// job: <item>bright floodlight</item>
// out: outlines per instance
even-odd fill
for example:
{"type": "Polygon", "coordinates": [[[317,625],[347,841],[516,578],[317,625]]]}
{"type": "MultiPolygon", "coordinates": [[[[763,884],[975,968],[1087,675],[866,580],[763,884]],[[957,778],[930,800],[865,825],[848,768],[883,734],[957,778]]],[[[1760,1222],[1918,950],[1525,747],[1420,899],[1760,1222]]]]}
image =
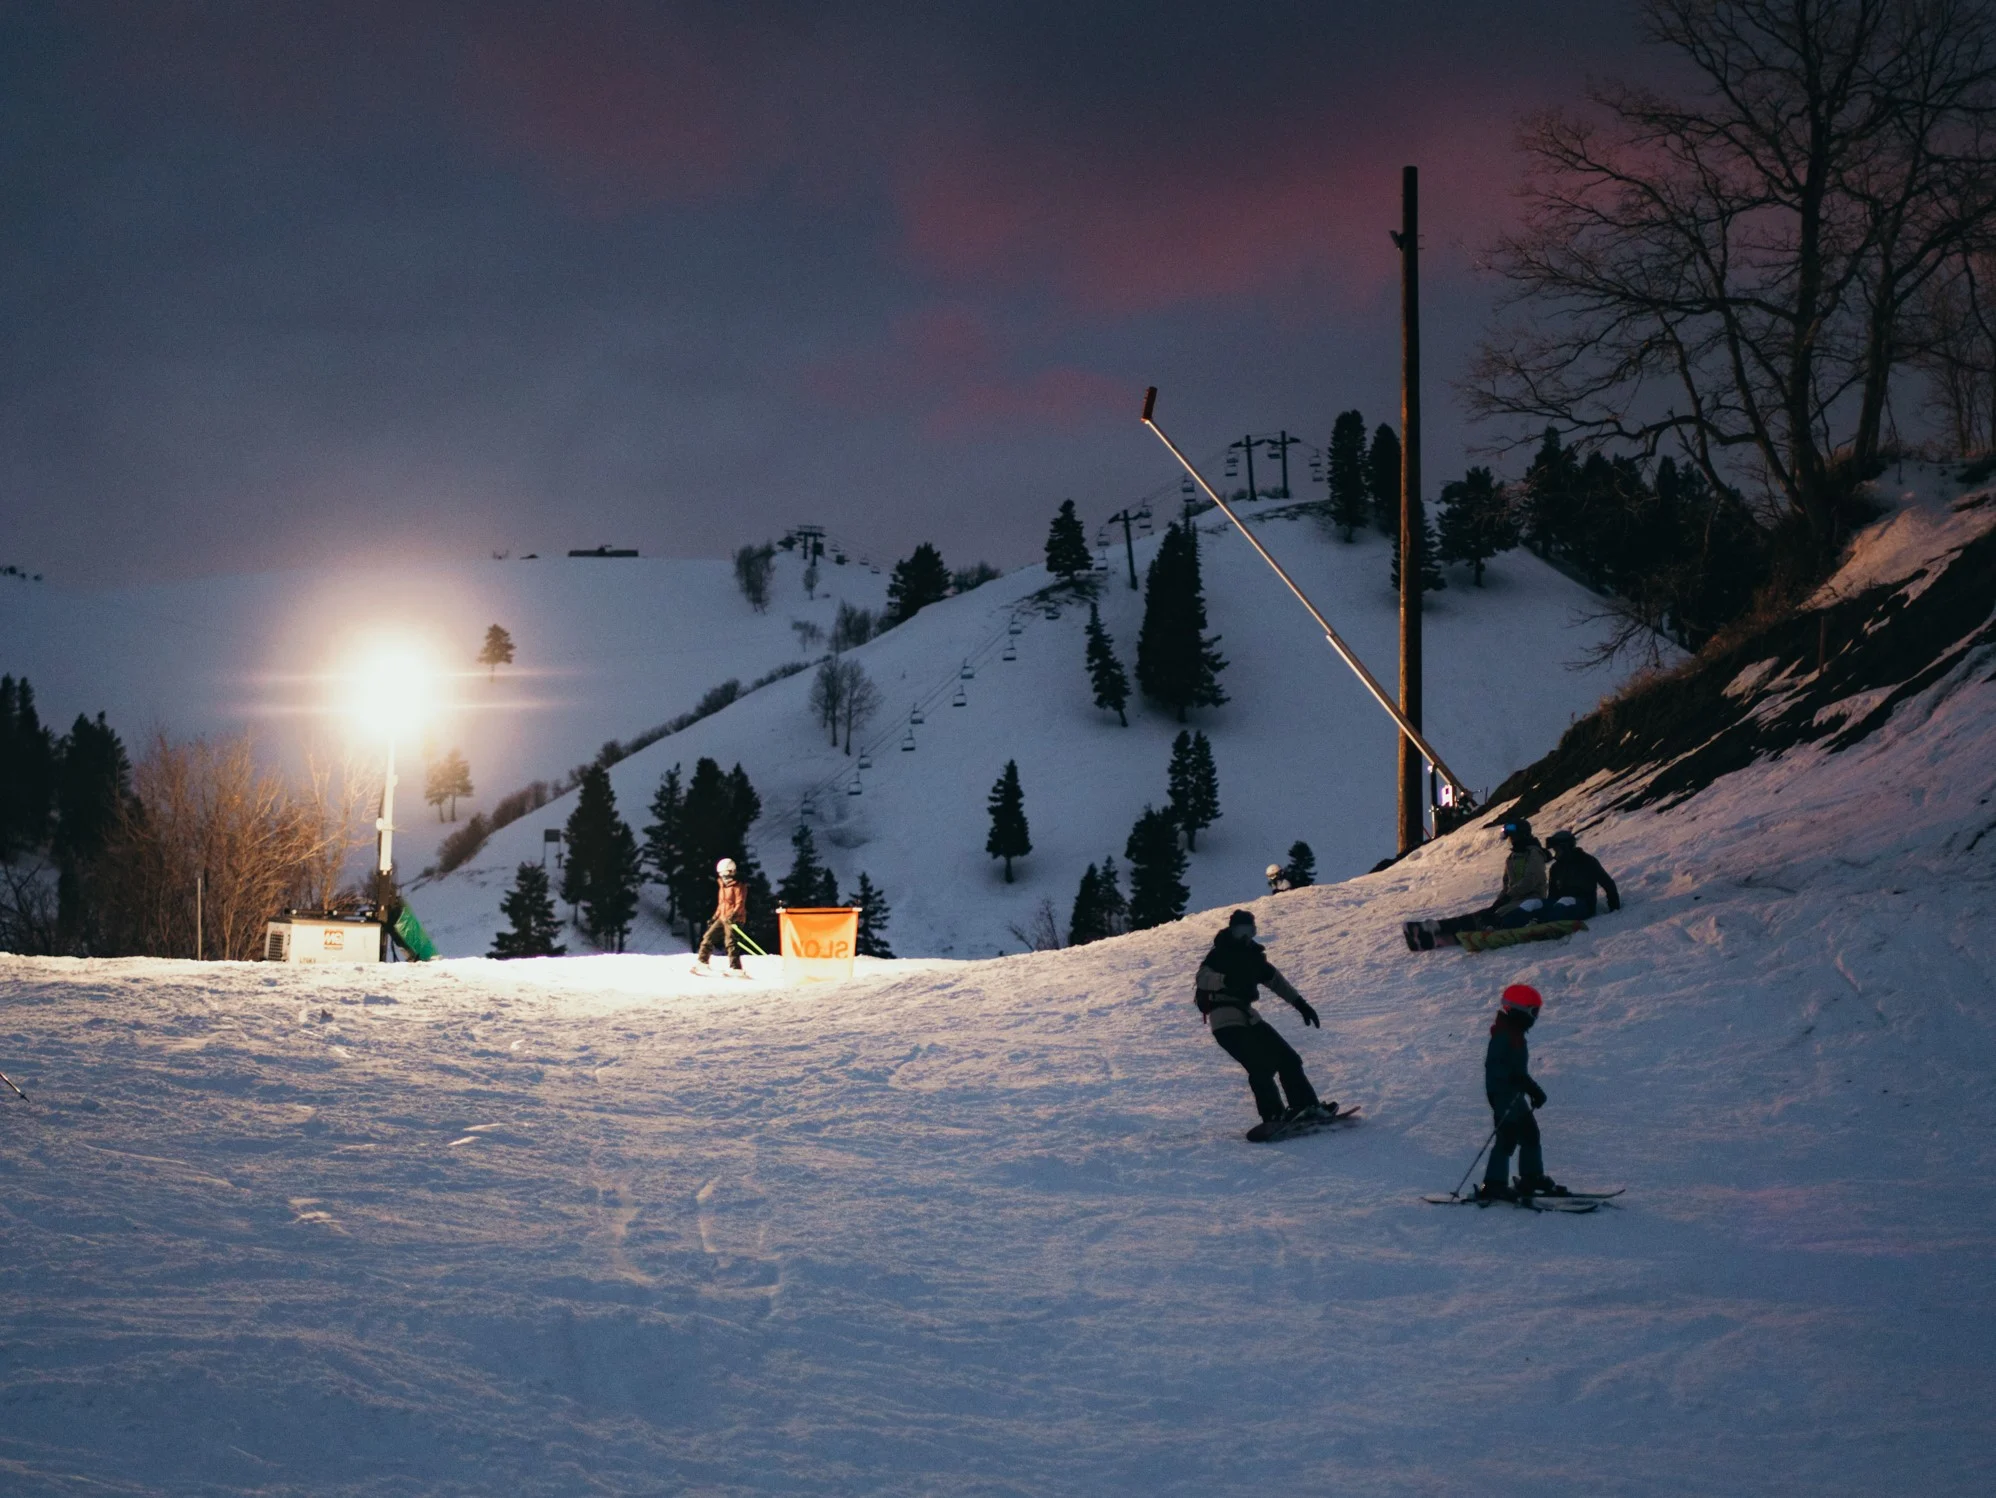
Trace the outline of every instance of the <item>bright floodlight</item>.
{"type": "Polygon", "coordinates": [[[392,741],[411,737],[439,708],[443,681],[430,656],[412,641],[383,640],[372,643],[357,655],[344,677],[344,712],[368,736],[392,741]]]}

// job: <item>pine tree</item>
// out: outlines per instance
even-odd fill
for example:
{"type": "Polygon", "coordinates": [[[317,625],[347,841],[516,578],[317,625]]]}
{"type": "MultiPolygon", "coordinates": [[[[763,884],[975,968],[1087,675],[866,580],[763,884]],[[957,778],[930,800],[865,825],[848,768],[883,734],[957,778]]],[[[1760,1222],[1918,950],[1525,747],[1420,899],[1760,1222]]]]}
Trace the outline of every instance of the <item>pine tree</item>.
{"type": "Polygon", "coordinates": [[[1068,944],[1074,946],[1121,934],[1126,929],[1128,910],[1119,885],[1114,857],[1106,857],[1101,865],[1089,864],[1082,876],[1070,917],[1068,944]]]}
{"type": "Polygon", "coordinates": [[[444,822],[444,806],[450,795],[448,788],[449,773],[446,761],[442,759],[430,759],[425,768],[424,801],[436,808],[439,823],[444,822]]]}
{"type": "Polygon", "coordinates": [[[1283,874],[1292,888],[1304,888],[1314,884],[1316,876],[1316,863],[1313,851],[1307,842],[1299,840],[1292,844],[1288,852],[1288,863],[1284,866],[1283,874]]]}
{"type": "Polygon", "coordinates": [[[1144,616],[1137,644],[1136,678],[1145,695],[1174,711],[1182,723],[1190,706],[1218,706],[1229,700],[1216,679],[1226,663],[1217,650],[1218,638],[1205,636],[1206,618],[1195,533],[1187,525],[1171,524],[1147,572],[1144,616]]]}
{"type": "Polygon", "coordinates": [[[515,883],[501,901],[501,912],[510,922],[510,928],[496,934],[488,955],[497,958],[551,957],[565,955],[566,946],[555,944],[561,930],[545,869],[533,862],[522,862],[517,866],[515,883]]]}
{"type": "Polygon", "coordinates": [[[568,852],[561,890],[562,899],[581,909],[581,926],[597,946],[620,952],[636,911],[641,869],[636,839],[627,823],[617,814],[607,769],[593,764],[583,772],[577,804],[568,821],[565,836],[568,852]]]}
{"type": "Polygon", "coordinates": [[[675,764],[662,778],[650,806],[651,823],[646,826],[642,854],[653,880],[665,889],[668,922],[676,922],[680,915],[678,896],[683,883],[681,876],[685,857],[681,823],[685,797],[681,787],[680,765],[675,764]]]}
{"type": "Polygon", "coordinates": [[[1204,734],[1181,731],[1174,742],[1167,776],[1169,804],[1172,816],[1186,835],[1188,851],[1196,851],[1196,834],[1220,817],[1216,768],[1209,741],[1204,734]]]}
{"type": "Polygon", "coordinates": [[[1045,547],[1046,566],[1049,574],[1071,583],[1091,569],[1093,561],[1084,529],[1076,514],[1072,499],[1063,501],[1051,525],[1045,547]]]}
{"type": "Polygon", "coordinates": [[[131,766],[120,739],[101,712],[94,722],[81,714],[59,745],[53,783],[54,826],[49,849],[57,870],[57,946],[64,952],[94,951],[99,934],[96,889],[99,860],[111,840],[119,820],[132,801],[131,766]]]}
{"type": "Polygon", "coordinates": [[[1023,807],[1023,793],[1015,760],[1009,760],[989,795],[988,806],[991,817],[991,828],[987,840],[987,854],[1004,860],[1004,876],[1007,883],[1013,882],[1012,860],[1031,853],[1031,844],[1027,819],[1023,807]]]}
{"type": "Polygon", "coordinates": [[[904,622],[925,607],[949,596],[950,574],[938,550],[932,543],[919,544],[908,558],[896,563],[892,571],[887,596],[886,620],[892,625],[904,622]]]}
{"type": "MultiPolygon", "coordinates": [[[[1424,539],[1420,570],[1420,590],[1423,594],[1445,589],[1446,585],[1438,560],[1439,546],[1432,521],[1423,514],[1421,518],[1421,529],[1424,539]]],[[[1393,536],[1392,563],[1390,570],[1389,587],[1397,593],[1400,586],[1400,549],[1398,532],[1393,536]]]]}
{"type": "MultiPolygon", "coordinates": [[[[1346,543],[1354,541],[1356,529],[1366,523],[1369,515],[1366,438],[1362,414],[1355,409],[1340,414],[1335,421],[1328,453],[1326,477],[1329,491],[1329,510],[1332,523],[1341,530],[1346,543]]],[[[1394,479],[1397,487],[1397,461],[1394,479]]]]}
{"type": "Polygon", "coordinates": [[[454,749],[445,757],[446,791],[450,803],[449,820],[455,822],[455,804],[459,797],[468,797],[475,793],[467,761],[460,751],[454,749]]]}
{"type": "Polygon", "coordinates": [[[1567,554],[1577,529],[1579,507],[1579,466],[1571,449],[1563,448],[1556,428],[1547,426],[1540,446],[1525,474],[1522,510],[1523,540],[1534,551],[1544,557],[1567,554]]]}
{"type": "Polygon", "coordinates": [[[507,630],[495,623],[488,627],[483,645],[477,658],[478,663],[488,664],[490,680],[496,678],[496,667],[500,664],[511,664],[515,657],[515,647],[507,630]]]}
{"type": "Polygon", "coordinates": [[[1086,661],[1096,707],[1115,710],[1123,727],[1128,727],[1126,712],[1129,684],[1125,671],[1114,652],[1112,640],[1100,620],[1098,607],[1091,602],[1089,619],[1086,629],[1086,661]]]}
{"type": "Polygon", "coordinates": [[[862,871],[854,900],[859,912],[855,945],[855,955],[889,959],[895,956],[886,939],[885,932],[891,910],[881,891],[872,884],[866,873],[862,871]]]}
{"type": "Polygon", "coordinates": [[[1397,434],[1391,426],[1382,424],[1376,428],[1366,462],[1366,488],[1371,504],[1374,523],[1381,533],[1390,537],[1397,536],[1400,526],[1401,498],[1401,446],[1397,434]]]}
{"type": "Polygon", "coordinates": [[[836,903],[836,893],[830,901],[825,899],[826,881],[831,880],[834,893],[836,889],[835,877],[819,860],[813,835],[808,825],[800,823],[792,837],[794,856],[790,872],[777,884],[775,894],[778,905],[788,908],[810,908],[836,903]]]}
{"type": "Polygon", "coordinates": [[[56,749],[53,737],[40,721],[29,681],[0,676],[0,860],[20,851],[38,848],[48,839],[55,773],[56,749]]]}
{"type": "Polygon", "coordinates": [[[1439,525],[1438,559],[1471,565],[1475,586],[1482,586],[1486,562],[1493,556],[1518,544],[1518,526],[1510,510],[1509,497],[1503,485],[1496,484],[1488,467],[1472,467],[1462,480],[1443,485],[1440,496],[1443,509],[1439,525]]]}
{"type": "Polygon", "coordinates": [[[1126,845],[1126,856],[1130,863],[1129,925],[1132,930],[1148,929],[1177,919],[1183,914],[1190,893],[1183,881],[1188,859],[1179,842],[1177,825],[1168,810],[1157,810],[1147,805],[1133,828],[1126,845]]]}

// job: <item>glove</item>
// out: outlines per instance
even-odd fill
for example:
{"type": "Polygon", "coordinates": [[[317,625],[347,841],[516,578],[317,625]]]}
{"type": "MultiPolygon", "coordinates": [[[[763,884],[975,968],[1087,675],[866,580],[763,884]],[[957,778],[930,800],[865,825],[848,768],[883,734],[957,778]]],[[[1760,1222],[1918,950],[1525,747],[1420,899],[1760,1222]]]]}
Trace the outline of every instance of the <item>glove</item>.
{"type": "Polygon", "coordinates": [[[1320,1028],[1320,1020],[1316,1011],[1307,1001],[1298,1001],[1296,1008],[1306,1027],[1320,1028]]]}
{"type": "Polygon", "coordinates": [[[1530,1094],[1533,1110],[1544,1107],[1547,1101],[1547,1096],[1542,1088],[1534,1087],[1530,1094]]]}

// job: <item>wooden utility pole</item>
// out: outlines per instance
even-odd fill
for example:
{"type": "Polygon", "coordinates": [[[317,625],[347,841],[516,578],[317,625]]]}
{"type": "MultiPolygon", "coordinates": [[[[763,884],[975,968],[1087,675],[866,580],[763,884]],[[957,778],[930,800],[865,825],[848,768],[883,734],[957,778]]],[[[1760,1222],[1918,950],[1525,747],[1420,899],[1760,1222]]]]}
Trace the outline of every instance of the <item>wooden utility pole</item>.
{"type": "MultiPolygon", "coordinates": [[[[1394,237],[1402,261],[1401,506],[1400,547],[1400,658],[1399,703],[1406,720],[1418,730],[1422,721],[1421,581],[1424,537],[1420,491],[1420,405],[1418,259],[1418,180],[1415,166],[1403,167],[1402,228],[1394,237]]],[[[1421,752],[1404,733],[1398,739],[1398,845],[1403,855],[1424,841],[1426,789],[1421,752]]]]}

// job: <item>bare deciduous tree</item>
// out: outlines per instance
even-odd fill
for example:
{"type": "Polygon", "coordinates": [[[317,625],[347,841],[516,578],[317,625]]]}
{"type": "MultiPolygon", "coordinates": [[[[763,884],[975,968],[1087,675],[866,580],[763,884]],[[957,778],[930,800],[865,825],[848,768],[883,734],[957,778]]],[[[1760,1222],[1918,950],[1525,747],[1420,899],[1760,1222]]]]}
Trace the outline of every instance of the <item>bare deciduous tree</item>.
{"type": "Polygon", "coordinates": [[[1938,271],[1991,219],[1996,189],[1990,146],[1996,115],[1996,18],[1980,0],[1647,0],[1647,37],[1690,65],[1700,87],[1687,101],[1624,85],[1592,90],[1593,116],[1546,113],[1527,122],[1521,144],[1529,160],[1524,229],[1497,246],[1496,265],[1511,284],[1509,305],[1525,315],[1487,340],[1472,379],[1471,399],[1484,414],[1525,418],[1533,437],[1551,421],[1586,442],[1629,441],[1651,454],[1674,438],[1717,486],[1754,470],[1791,517],[1814,565],[1832,555],[1850,518],[1850,492],[1878,457],[1893,369],[1910,359],[1909,309],[1938,271]]]}
{"type": "Polygon", "coordinates": [[[249,738],[175,743],[160,734],[134,769],[134,793],[105,852],[100,882],[107,938],[116,950],[160,956],[205,956],[247,961],[258,953],[266,920],[287,908],[324,906],[334,898],[343,865],[357,844],[354,827],[376,790],[350,768],[336,777],[329,767],[315,763],[300,786],[259,765],[249,738]],[[203,887],[201,951],[195,949],[195,891],[197,875],[203,887]]]}
{"type": "Polygon", "coordinates": [[[1918,361],[1930,379],[1930,408],[1944,421],[1955,451],[1964,456],[1996,450],[1996,248],[1985,244],[1966,250],[1928,284],[1917,306],[1918,361]]]}

